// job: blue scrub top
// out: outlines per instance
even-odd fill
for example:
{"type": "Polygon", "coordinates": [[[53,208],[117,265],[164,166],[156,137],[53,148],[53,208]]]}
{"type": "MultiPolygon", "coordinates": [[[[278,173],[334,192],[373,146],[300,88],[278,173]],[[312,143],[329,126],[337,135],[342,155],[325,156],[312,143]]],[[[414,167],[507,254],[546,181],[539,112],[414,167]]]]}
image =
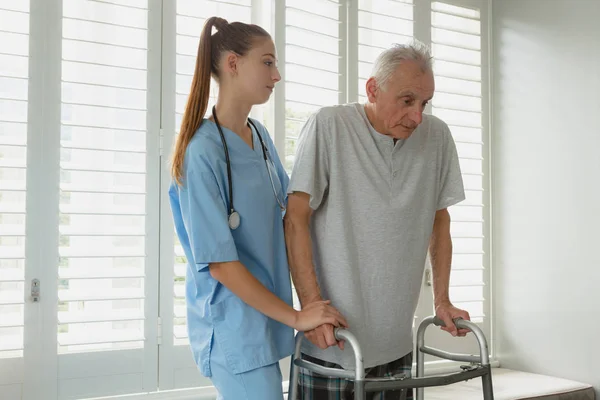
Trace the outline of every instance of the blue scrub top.
{"type": "MultiPolygon", "coordinates": [[[[233,185],[234,207],[241,217],[240,227],[232,231],[228,225],[229,194],[225,154],[218,130],[214,122],[205,119],[187,147],[184,161],[183,184],[180,188],[174,181],[169,188],[170,203],[177,234],[188,261],[186,280],[187,326],[194,358],[203,376],[211,377],[210,361],[212,342],[216,339],[224,352],[229,367],[236,374],[275,363],[294,352],[294,334],[293,329],[266,316],[245,303],[210,275],[208,264],[214,262],[240,261],[265,287],[292,307],[292,297],[281,210],[274,195],[259,140],[253,128],[253,149],[240,137],[229,129],[222,127],[229,151],[233,185]]],[[[281,163],[269,134],[262,124],[253,120],[261,135],[277,173],[273,181],[281,199],[285,199],[289,179],[281,163]]]]}

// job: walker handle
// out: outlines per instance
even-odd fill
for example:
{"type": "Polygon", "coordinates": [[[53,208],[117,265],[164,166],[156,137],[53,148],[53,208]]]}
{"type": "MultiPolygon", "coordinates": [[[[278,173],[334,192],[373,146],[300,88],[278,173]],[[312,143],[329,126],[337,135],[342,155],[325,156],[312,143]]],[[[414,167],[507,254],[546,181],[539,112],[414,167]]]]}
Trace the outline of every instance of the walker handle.
{"type": "MultiPolygon", "coordinates": [[[[460,317],[457,317],[452,320],[456,327],[460,329],[469,329],[469,327],[464,324],[464,319],[460,317]]],[[[436,316],[434,317],[433,318],[433,324],[439,327],[444,327],[446,326],[443,320],[436,316]]]]}

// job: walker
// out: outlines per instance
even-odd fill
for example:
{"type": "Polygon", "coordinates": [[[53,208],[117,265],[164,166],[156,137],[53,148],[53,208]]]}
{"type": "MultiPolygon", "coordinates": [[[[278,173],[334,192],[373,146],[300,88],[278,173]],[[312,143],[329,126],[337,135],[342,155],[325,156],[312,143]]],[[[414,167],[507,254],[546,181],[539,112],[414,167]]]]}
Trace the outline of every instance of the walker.
{"type": "Polygon", "coordinates": [[[339,328],[335,328],[335,336],[337,340],[344,340],[354,351],[356,371],[324,367],[302,359],[300,352],[303,335],[300,331],[296,336],[296,344],[290,374],[289,396],[287,400],[297,400],[297,387],[299,368],[304,368],[322,375],[335,378],[343,378],[354,381],[354,400],[365,400],[367,392],[386,390],[399,390],[404,389],[400,398],[405,399],[408,388],[416,389],[416,395],[415,400],[424,400],[424,387],[442,386],[481,377],[482,381],[484,400],[493,400],[492,380],[487,341],[481,329],[474,323],[459,318],[454,320],[455,325],[461,329],[468,329],[473,332],[478,341],[480,352],[479,356],[452,353],[425,346],[424,339],[425,330],[429,325],[444,326],[444,322],[435,316],[426,317],[420,324],[417,333],[416,356],[416,377],[410,378],[403,376],[387,378],[365,378],[362,352],[359,344],[355,336],[347,330],[339,328]],[[424,353],[448,360],[471,363],[461,366],[461,371],[453,373],[424,377],[424,353]]]}

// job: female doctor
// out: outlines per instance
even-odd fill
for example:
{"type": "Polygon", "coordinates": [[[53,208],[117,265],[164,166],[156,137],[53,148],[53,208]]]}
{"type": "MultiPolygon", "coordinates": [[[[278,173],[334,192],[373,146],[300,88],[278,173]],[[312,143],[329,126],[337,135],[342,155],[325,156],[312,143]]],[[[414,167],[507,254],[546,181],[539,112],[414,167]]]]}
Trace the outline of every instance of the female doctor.
{"type": "Polygon", "coordinates": [[[288,178],[266,129],[258,121],[248,119],[252,105],[266,103],[275,85],[281,78],[277,69],[274,44],[267,32],[258,26],[213,17],[208,19],[202,31],[191,89],[173,155],[171,170],[173,181],[169,190],[170,200],[176,231],[188,261],[186,281],[187,320],[189,337],[194,358],[203,375],[211,378],[223,400],[281,400],[283,396],[278,361],[292,354],[294,349],[294,328],[300,331],[311,330],[324,323],[346,327],[346,320],[326,301],[311,305],[299,312],[293,309],[291,288],[282,221],[282,216],[285,209],[288,178]],[[218,100],[208,119],[204,119],[208,104],[211,75],[219,84],[218,100]]]}

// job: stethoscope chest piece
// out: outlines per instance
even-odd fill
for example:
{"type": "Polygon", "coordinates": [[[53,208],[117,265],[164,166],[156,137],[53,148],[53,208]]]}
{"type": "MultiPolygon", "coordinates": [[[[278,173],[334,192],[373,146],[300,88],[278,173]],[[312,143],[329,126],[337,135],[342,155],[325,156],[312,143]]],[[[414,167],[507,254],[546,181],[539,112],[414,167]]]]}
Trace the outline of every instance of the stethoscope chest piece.
{"type": "Polygon", "coordinates": [[[239,226],[241,221],[239,213],[236,211],[232,211],[234,212],[231,212],[228,218],[228,223],[230,228],[233,230],[237,229],[239,226]]]}
{"type": "MultiPolygon", "coordinates": [[[[218,129],[224,150],[226,160],[228,184],[229,200],[228,207],[230,211],[228,217],[228,225],[233,231],[239,227],[241,220],[239,213],[234,209],[233,200],[233,185],[232,180],[231,165],[228,148],[223,132],[216,115],[216,107],[213,106],[212,112],[215,123],[218,129]]],[[[260,142],[267,171],[274,195],[281,209],[285,211],[285,207],[282,201],[280,201],[269,166],[269,162],[268,151],[257,128],[251,120],[248,120],[248,127],[252,126],[254,129],[260,142]]]]}

